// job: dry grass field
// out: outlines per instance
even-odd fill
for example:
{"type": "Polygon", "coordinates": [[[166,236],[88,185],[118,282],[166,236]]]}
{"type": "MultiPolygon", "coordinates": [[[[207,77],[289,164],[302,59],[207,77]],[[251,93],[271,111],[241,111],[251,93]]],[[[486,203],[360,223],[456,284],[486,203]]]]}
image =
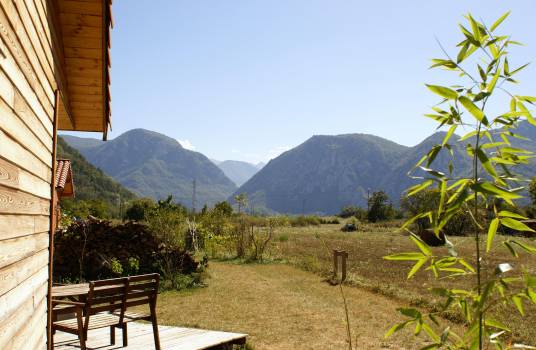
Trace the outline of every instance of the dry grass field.
{"type": "MultiPolygon", "coordinates": [[[[328,277],[332,267],[332,259],[325,250],[324,243],[331,249],[336,248],[346,250],[349,254],[349,284],[395,299],[405,304],[426,308],[433,307],[439,300],[429,292],[429,288],[441,286],[471,288],[474,284],[474,277],[464,279],[438,281],[425,271],[420,272],[409,281],[406,276],[412,264],[383,260],[383,256],[399,252],[415,251],[416,249],[407,236],[396,232],[396,222],[389,226],[373,225],[366,226],[364,231],[349,233],[342,233],[338,225],[325,225],[318,227],[290,228],[281,231],[280,235],[284,235],[284,242],[276,242],[272,248],[272,258],[279,257],[291,264],[328,277]]],[[[518,331],[514,338],[536,345],[536,328],[531,325],[536,324],[536,308],[526,304],[526,317],[520,316],[512,305],[500,312],[498,318],[518,331]]],[[[521,253],[519,259],[513,259],[505,247],[499,245],[485,258],[484,271],[492,274],[497,264],[508,261],[513,262],[515,269],[526,269],[536,275],[536,257],[521,253]]],[[[470,237],[450,237],[461,257],[471,257],[474,247],[474,239],[470,237]]],[[[445,248],[433,248],[439,252],[447,253],[445,248]]],[[[496,237],[496,242],[500,241],[502,237],[496,237]]],[[[475,259],[469,259],[473,264],[475,259]]]]}
{"type": "MultiPolygon", "coordinates": [[[[159,301],[159,314],[161,323],[250,333],[250,344],[255,349],[342,349],[347,348],[343,305],[338,288],[330,286],[325,280],[330,273],[332,261],[326,247],[343,249],[349,252],[349,271],[348,282],[344,288],[348,302],[353,338],[357,337],[357,349],[414,349],[422,345],[422,339],[415,339],[410,333],[398,334],[386,341],[383,337],[384,332],[399,319],[395,308],[410,305],[425,309],[433,307],[437,301],[429,292],[429,288],[443,284],[453,286],[453,281],[437,281],[423,271],[408,282],[406,275],[409,265],[383,260],[383,256],[397,252],[411,251],[415,249],[407,237],[398,233],[394,224],[390,226],[370,225],[360,232],[342,233],[339,225],[327,225],[280,229],[271,245],[264,264],[250,264],[234,261],[211,262],[208,271],[207,287],[188,291],[163,293],[159,301]]],[[[527,316],[521,317],[510,308],[500,313],[499,318],[517,330],[515,338],[530,344],[536,344],[536,310],[527,306],[527,316]]],[[[505,248],[498,247],[485,265],[486,271],[491,271],[499,263],[512,260],[505,248]]],[[[464,257],[472,251],[473,239],[468,237],[454,237],[453,242],[464,257]]],[[[516,263],[515,268],[525,268],[536,274],[536,258],[523,255],[516,263]]],[[[470,287],[474,281],[468,279],[456,282],[459,286],[470,287]]],[[[449,323],[456,328],[462,327],[453,315],[449,323]]]]}
{"type": "MultiPolygon", "coordinates": [[[[347,349],[344,307],[337,287],[330,286],[320,276],[283,264],[240,264],[224,262],[211,263],[208,287],[181,292],[166,292],[161,295],[159,301],[159,323],[167,325],[177,325],[248,333],[250,348],[286,350],[291,349],[347,349]]],[[[349,301],[349,311],[355,349],[414,349],[416,341],[410,336],[396,337],[385,340],[383,336],[390,324],[398,319],[395,315],[395,309],[402,305],[396,301],[360,288],[345,288],[345,294],[349,301]]]]}

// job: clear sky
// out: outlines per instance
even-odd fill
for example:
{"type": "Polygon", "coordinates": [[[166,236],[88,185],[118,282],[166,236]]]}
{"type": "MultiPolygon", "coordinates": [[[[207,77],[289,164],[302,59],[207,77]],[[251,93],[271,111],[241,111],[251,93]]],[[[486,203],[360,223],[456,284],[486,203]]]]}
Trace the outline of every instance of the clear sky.
{"type": "MultiPolygon", "coordinates": [[[[442,56],[433,36],[438,37],[452,53],[460,35],[457,25],[468,11],[490,24],[508,9],[513,10],[509,20],[503,24],[503,31],[527,46],[515,49],[513,66],[529,61],[536,61],[536,1],[428,1],[253,0],[201,1],[189,0],[116,0],[113,6],[115,24],[112,40],[112,84],[113,138],[132,128],[144,128],[160,132],[177,139],[210,157],[218,160],[233,159],[255,162],[265,161],[317,134],[371,133],[405,145],[414,145],[433,132],[434,124],[422,116],[436,100],[423,84],[445,82],[445,73],[428,69],[429,59],[442,56]]],[[[536,63],[521,74],[525,95],[536,95],[536,63]]]]}

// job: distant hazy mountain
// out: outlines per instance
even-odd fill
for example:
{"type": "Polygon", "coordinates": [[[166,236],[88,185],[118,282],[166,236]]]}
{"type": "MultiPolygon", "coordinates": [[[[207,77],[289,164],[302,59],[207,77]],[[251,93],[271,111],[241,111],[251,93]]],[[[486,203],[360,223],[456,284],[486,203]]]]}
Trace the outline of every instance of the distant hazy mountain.
{"type": "MultiPolygon", "coordinates": [[[[446,133],[438,132],[413,147],[406,147],[376,136],[363,134],[353,134],[333,136],[314,136],[302,144],[272,160],[261,170],[234,193],[247,193],[251,204],[257,208],[265,208],[270,211],[286,213],[337,213],[344,205],[355,205],[366,206],[367,191],[385,190],[396,205],[404,191],[415,182],[407,174],[417,161],[434,145],[441,142],[446,133]]],[[[452,151],[456,153],[454,167],[459,174],[470,170],[470,161],[465,151],[465,143],[454,143],[452,151]]],[[[446,154],[442,154],[434,161],[434,168],[447,172],[450,157],[446,154]]],[[[536,141],[536,128],[523,124],[518,133],[536,141]]],[[[536,143],[532,141],[522,141],[514,139],[512,144],[536,151],[536,143]]],[[[536,175],[536,165],[533,161],[530,166],[523,167],[519,170],[525,175],[532,176],[536,175]]],[[[452,142],[460,137],[453,135],[452,142]]]]}
{"type": "Polygon", "coordinates": [[[174,139],[158,133],[142,129],[133,129],[112,140],[106,142],[83,139],[71,136],[65,137],[66,141],[79,150],[89,161],[129,189],[140,195],[160,199],[172,194],[176,200],[191,207],[193,191],[193,181],[196,180],[196,198],[198,207],[224,200],[236,190],[235,184],[213,163],[206,157],[200,153],[186,150],[174,139]]]}
{"type": "Polygon", "coordinates": [[[262,169],[262,168],[267,164],[263,162],[258,162],[260,163],[255,164],[255,166],[257,169],[258,170],[262,169]]]}
{"type": "Polygon", "coordinates": [[[226,176],[230,179],[238,186],[240,186],[250,179],[253,175],[259,171],[257,165],[241,161],[229,160],[216,163],[219,168],[224,172],[226,176]]]}

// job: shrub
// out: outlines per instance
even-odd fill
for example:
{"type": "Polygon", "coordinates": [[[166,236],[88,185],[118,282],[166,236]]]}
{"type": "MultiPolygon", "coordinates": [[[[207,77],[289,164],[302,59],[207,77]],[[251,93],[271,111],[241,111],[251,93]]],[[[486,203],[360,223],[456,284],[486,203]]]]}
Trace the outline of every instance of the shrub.
{"type": "Polygon", "coordinates": [[[200,265],[191,254],[176,246],[169,245],[150,230],[146,225],[130,222],[125,224],[114,226],[108,221],[92,220],[80,221],[73,224],[65,230],[57,232],[55,237],[54,272],[58,280],[81,281],[115,277],[129,274],[158,272],[166,279],[178,273],[189,274],[199,271],[200,265]]]}
{"type": "Polygon", "coordinates": [[[339,217],[344,218],[355,217],[360,220],[366,220],[367,218],[367,211],[364,209],[359,207],[353,206],[345,206],[338,215],[339,217]]]}
{"type": "Polygon", "coordinates": [[[289,217],[289,222],[292,227],[296,227],[315,226],[319,226],[321,223],[320,217],[311,215],[312,216],[302,216],[304,215],[300,216],[289,217]]]}
{"type": "Polygon", "coordinates": [[[143,221],[147,219],[148,213],[156,207],[155,203],[152,199],[148,198],[142,198],[132,202],[126,211],[125,216],[127,220],[139,221],[143,221]]]}

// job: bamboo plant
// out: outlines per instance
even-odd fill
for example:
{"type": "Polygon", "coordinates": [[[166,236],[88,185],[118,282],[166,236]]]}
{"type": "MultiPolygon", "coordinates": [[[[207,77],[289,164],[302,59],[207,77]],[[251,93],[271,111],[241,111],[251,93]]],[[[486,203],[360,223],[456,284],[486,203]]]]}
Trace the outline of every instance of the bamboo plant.
{"type": "Polygon", "coordinates": [[[536,303],[536,277],[512,262],[506,261],[498,265],[492,273],[483,270],[483,266],[491,251],[501,245],[510,251],[513,260],[521,254],[536,254],[536,248],[523,240],[495,234],[504,228],[520,231],[533,231],[522,222],[525,218],[514,210],[527,182],[515,173],[516,166],[527,163],[532,156],[531,152],[514,146],[511,141],[523,137],[515,132],[521,122],[536,126],[536,122],[529,107],[536,103],[536,97],[515,94],[510,91],[512,84],[517,84],[517,76],[528,64],[512,68],[509,62],[510,49],[515,45],[521,45],[509,36],[498,34],[498,28],[510,13],[506,13],[489,27],[469,14],[465,17],[468,24],[459,26],[463,39],[457,46],[457,54],[451,56],[438,41],[445,57],[432,60],[432,68],[444,69],[457,75],[457,85],[447,86],[427,85],[429,90],[440,97],[440,101],[427,116],[438,123],[438,128],[448,129],[441,143],[436,145],[420,159],[410,173],[421,181],[407,190],[406,196],[412,196],[422,191],[436,189],[440,194],[439,204],[432,210],[420,213],[406,221],[402,228],[408,231],[418,251],[385,256],[387,260],[413,261],[414,265],[408,273],[408,279],[419,273],[430,273],[437,278],[474,278],[474,287],[467,289],[432,288],[432,292],[444,299],[440,310],[425,313],[413,308],[401,308],[397,310],[406,318],[403,322],[395,325],[387,332],[386,337],[406,327],[411,327],[416,335],[423,335],[428,338],[428,344],[422,349],[435,349],[534,348],[512,342],[512,330],[494,317],[494,311],[499,306],[509,305],[523,315],[525,311],[524,303],[536,303]],[[473,256],[460,256],[442,230],[452,217],[462,211],[470,215],[475,227],[473,256]],[[435,235],[445,240],[449,253],[439,253],[428,245],[412,231],[413,222],[424,219],[428,220],[435,235]],[[460,174],[454,167],[453,158],[457,156],[452,147],[456,142],[462,143],[472,162],[471,174],[460,174]],[[465,322],[462,332],[456,332],[448,327],[443,328],[437,320],[443,312],[453,311],[461,313],[465,322]],[[434,161],[444,152],[450,160],[447,169],[436,169],[434,161]],[[496,108],[502,104],[506,105],[501,111],[496,108]],[[463,132],[459,139],[454,132],[463,132]]]}

